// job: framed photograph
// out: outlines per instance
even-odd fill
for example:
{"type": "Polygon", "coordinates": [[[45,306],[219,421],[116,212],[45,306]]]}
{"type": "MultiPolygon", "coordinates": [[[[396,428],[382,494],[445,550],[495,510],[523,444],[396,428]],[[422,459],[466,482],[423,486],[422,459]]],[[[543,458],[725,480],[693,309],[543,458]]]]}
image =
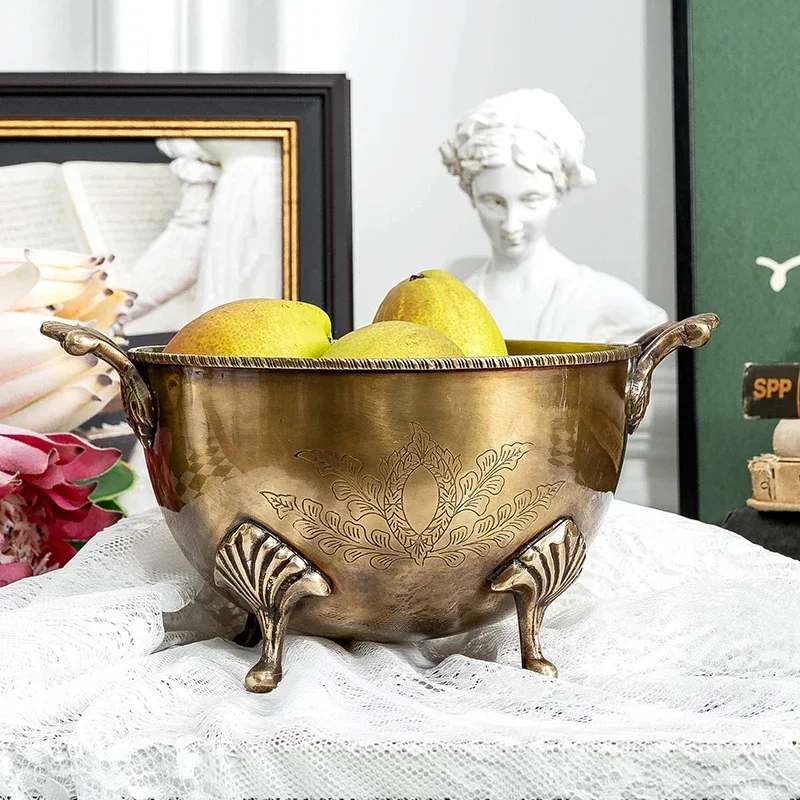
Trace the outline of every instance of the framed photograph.
{"type": "Polygon", "coordinates": [[[337,336],[352,329],[352,243],[349,117],[349,83],[345,75],[259,75],[7,74],[0,77],[0,246],[114,254],[114,261],[106,264],[112,284],[138,293],[124,332],[131,335],[174,331],[197,311],[239,296],[277,296],[316,303],[330,313],[337,336]]]}
{"type": "MultiPolygon", "coordinates": [[[[76,309],[74,285],[64,306],[75,320],[106,320],[114,303],[114,333],[132,344],[164,344],[178,328],[209,308],[243,297],[277,297],[314,303],[329,312],[336,337],[352,329],[352,246],[349,82],[345,75],[239,74],[164,75],[60,74],[7,74],[0,76],[0,262],[21,261],[26,248],[39,263],[42,288],[58,280],[86,281],[85,298],[96,285],[103,291],[81,315],[76,309]],[[64,278],[63,261],[76,267],[64,278]]],[[[29,300],[27,311],[59,311],[59,291],[41,292],[42,300],[29,300]]],[[[59,430],[75,416],[51,421],[59,430]]]]}
{"type": "Polygon", "coordinates": [[[800,75],[798,59],[779,55],[795,52],[800,7],[790,3],[753,4],[747,0],[673,0],[673,23],[676,168],[678,317],[711,310],[719,315],[722,324],[709,346],[696,353],[683,349],[679,365],[681,512],[717,524],[752,495],[747,461],[771,450],[774,422],[744,419],[742,405],[742,379],[745,362],[797,361],[800,350],[796,312],[800,298],[800,238],[796,224],[800,213],[800,161],[794,132],[800,122],[800,107],[795,101],[800,75]]]}

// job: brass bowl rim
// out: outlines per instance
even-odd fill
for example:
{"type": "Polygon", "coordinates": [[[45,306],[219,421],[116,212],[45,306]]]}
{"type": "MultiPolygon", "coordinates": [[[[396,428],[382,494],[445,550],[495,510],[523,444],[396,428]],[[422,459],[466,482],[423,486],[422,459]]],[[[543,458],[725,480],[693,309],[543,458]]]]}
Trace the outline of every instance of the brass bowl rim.
{"type": "Polygon", "coordinates": [[[163,353],[160,347],[137,347],[128,351],[129,357],[136,363],[190,367],[284,370],[327,371],[399,371],[403,372],[432,371],[486,370],[540,368],[602,364],[627,360],[637,357],[642,351],[638,344],[609,346],[586,344],[587,347],[607,348],[582,352],[482,357],[442,358],[392,358],[370,359],[278,358],[198,355],[163,353]]]}

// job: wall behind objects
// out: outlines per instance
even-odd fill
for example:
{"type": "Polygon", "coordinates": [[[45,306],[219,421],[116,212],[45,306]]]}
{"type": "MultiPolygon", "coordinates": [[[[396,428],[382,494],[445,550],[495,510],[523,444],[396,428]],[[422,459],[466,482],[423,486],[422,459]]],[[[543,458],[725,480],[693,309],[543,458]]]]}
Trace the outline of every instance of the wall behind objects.
{"type": "MultiPolygon", "coordinates": [[[[345,71],[352,79],[355,325],[368,324],[387,289],[415,270],[444,267],[461,274],[485,260],[489,247],[468,199],[441,165],[437,147],[464,112],[487,97],[521,87],[539,87],[557,94],[581,123],[587,136],[586,161],[598,174],[598,184],[590,190],[573,193],[552,218],[550,240],[569,257],[628,281],[675,316],[671,40],[670,3],[665,0],[568,0],[556,3],[551,0],[407,0],[399,4],[380,0],[278,0],[277,65],[282,72],[345,71]]],[[[618,496],[669,510],[678,508],[676,378],[674,356],[656,371],[651,410],[640,432],[631,439],[618,496]]]]}
{"type": "Polygon", "coordinates": [[[95,67],[94,32],[94,0],[0,0],[0,71],[92,71],[95,67]]]}
{"type": "Polygon", "coordinates": [[[465,111],[487,97],[523,86],[544,88],[557,94],[582,124],[587,136],[586,162],[598,172],[598,186],[570,196],[553,220],[552,242],[573,259],[617,275],[641,289],[672,313],[672,142],[669,2],[569,0],[565,2],[511,0],[489,3],[478,0],[406,0],[402,4],[371,0],[280,0],[277,64],[284,71],[345,71],[352,78],[357,325],[367,323],[387,288],[415,269],[443,267],[458,259],[487,256],[487,244],[468,199],[441,165],[437,148],[465,111]],[[651,253],[657,257],[652,281],[647,268],[651,253]],[[664,216],[657,228],[650,215],[664,216]]]}
{"type": "MultiPolygon", "coordinates": [[[[586,129],[586,161],[598,174],[598,186],[569,196],[553,218],[550,239],[571,258],[627,280],[674,316],[673,184],[670,3],[666,0],[494,0],[404,0],[137,0],[0,0],[0,70],[347,72],[352,81],[355,325],[367,324],[387,289],[415,270],[447,267],[461,274],[487,257],[488,245],[469,201],[439,162],[438,145],[466,110],[490,96],[528,85],[557,93],[586,129]]],[[[669,509],[677,509],[677,449],[674,370],[668,362],[656,372],[653,409],[642,432],[631,440],[619,496],[669,509]]]]}

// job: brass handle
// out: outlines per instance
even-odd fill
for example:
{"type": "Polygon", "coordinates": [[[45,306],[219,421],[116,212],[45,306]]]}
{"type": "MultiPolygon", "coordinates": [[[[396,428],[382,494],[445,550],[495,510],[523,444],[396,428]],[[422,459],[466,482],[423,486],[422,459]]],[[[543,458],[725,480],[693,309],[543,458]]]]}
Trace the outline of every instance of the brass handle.
{"type": "Polygon", "coordinates": [[[151,448],[155,431],[155,409],[150,391],[131,360],[115,342],[97,330],[53,320],[44,322],[41,327],[41,333],[59,342],[63,349],[71,355],[82,356],[92,353],[115,369],[119,375],[123,405],[128,421],[135,434],[145,447],[151,448]]]}
{"type": "Polygon", "coordinates": [[[662,360],[680,346],[695,348],[703,346],[709,342],[712,331],[719,326],[719,318],[714,313],[703,313],[678,322],[668,322],[649,331],[636,341],[643,348],[633,366],[628,383],[626,405],[627,430],[630,435],[635,432],[642,420],[649,403],[652,377],[653,371],[662,360]]]}

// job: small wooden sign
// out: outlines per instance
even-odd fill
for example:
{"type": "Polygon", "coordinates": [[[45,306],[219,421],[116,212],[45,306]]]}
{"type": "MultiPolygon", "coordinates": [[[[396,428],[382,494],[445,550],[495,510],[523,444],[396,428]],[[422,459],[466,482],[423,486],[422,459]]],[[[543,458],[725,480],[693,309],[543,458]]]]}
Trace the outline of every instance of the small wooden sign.
{"type": "Polygon", "coordinates": [[[746,363],[743,376],[743,411],[746,419],[800,419],[800,362],[785,362],[783,363],[746,363]]]}

